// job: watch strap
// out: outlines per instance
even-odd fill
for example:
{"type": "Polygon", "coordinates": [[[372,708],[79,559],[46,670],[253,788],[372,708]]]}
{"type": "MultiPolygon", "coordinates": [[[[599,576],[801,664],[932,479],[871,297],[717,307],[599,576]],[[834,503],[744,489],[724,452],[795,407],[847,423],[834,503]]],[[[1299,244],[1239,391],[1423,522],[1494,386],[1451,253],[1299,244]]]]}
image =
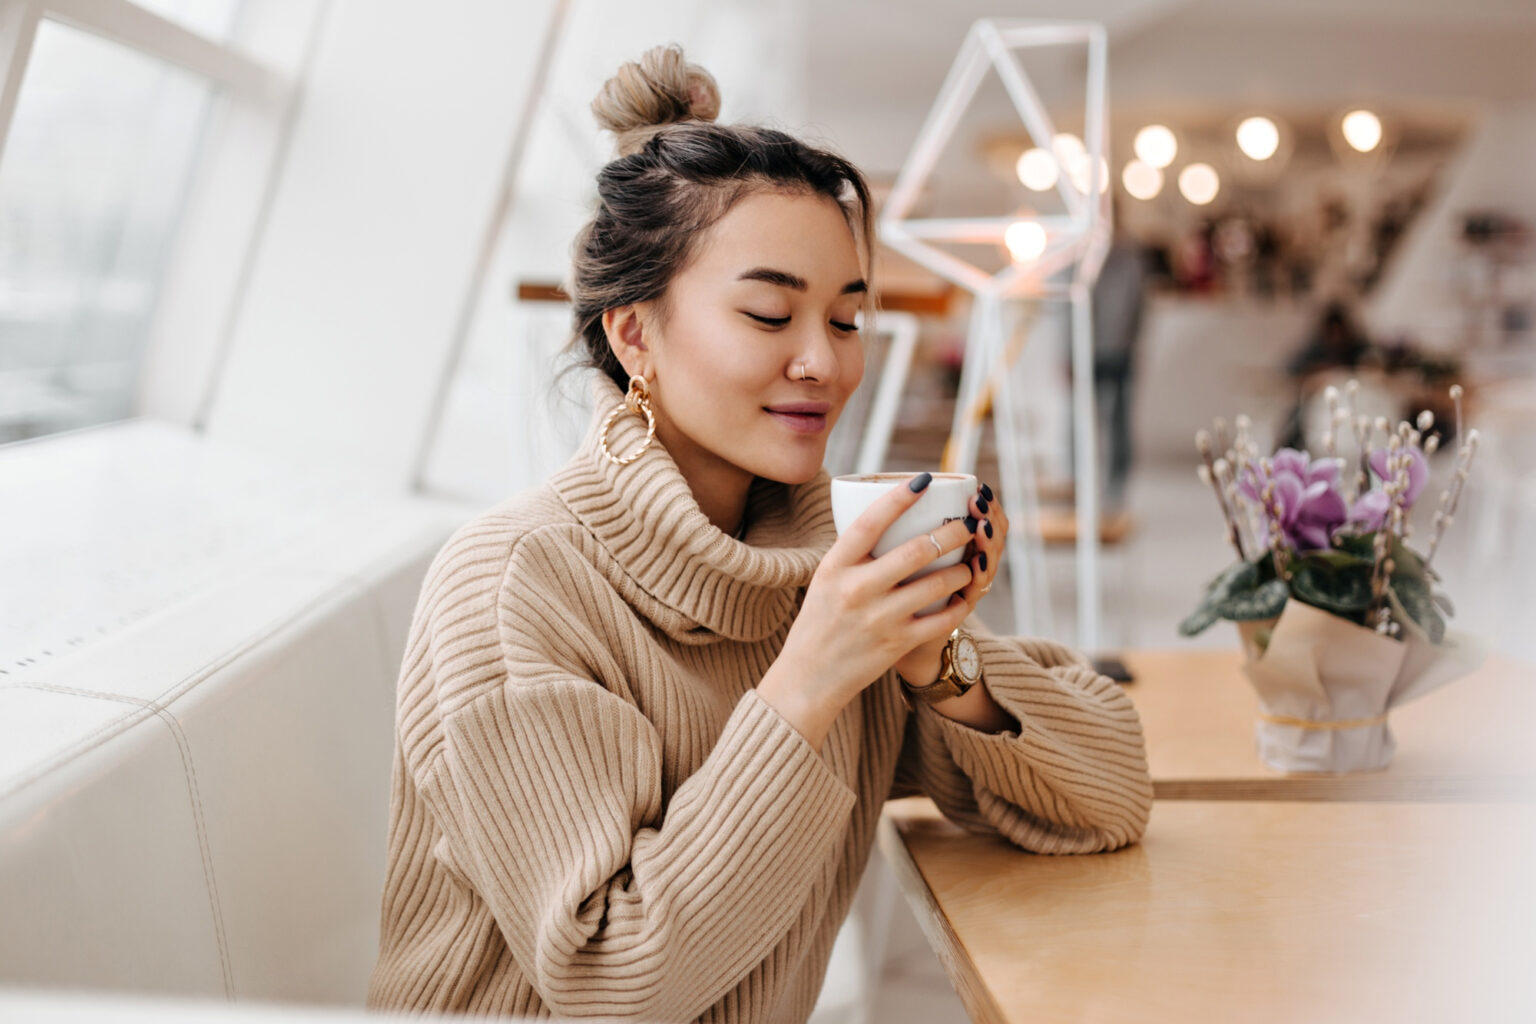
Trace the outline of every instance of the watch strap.
{"type": "Polygon", "coordinates": [[[921,687],[914,687],[902,680],[903,693],[916,701],[923,703],[933,703],[963,694],[968,688],[962,686],[959,681],[950,676],[941,675],[939,679],[932,683],[921,687]]]}
{"type": "Polygon", "coordinates": [[[932,683],[919,687],[911,686],[905,679],[901,679],[901,687],[904,699],[914,709],[917,702],[930,704],[962,695],[968,691],[974,683],[968,684],[960,679],[954,659],[957,646],[962,636],[969,636],[957,628],[951,635],[941,654],[939,677],[932,683]]]}

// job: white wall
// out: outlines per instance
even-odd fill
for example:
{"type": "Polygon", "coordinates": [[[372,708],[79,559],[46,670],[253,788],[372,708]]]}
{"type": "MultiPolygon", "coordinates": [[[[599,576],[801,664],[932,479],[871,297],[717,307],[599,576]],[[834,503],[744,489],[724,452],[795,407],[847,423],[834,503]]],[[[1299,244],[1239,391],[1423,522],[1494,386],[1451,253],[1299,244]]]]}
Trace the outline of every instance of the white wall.
{"type": "Polygon", "coordinates": [[[574,0],[517,180],[516,195],[500,238],[495,262],[477,301],[476,313],[427,468],[426,483],[432,491],[491,501],[537,483],[567,460],[588,420],[586,377],[577,373],[554,381],[570,331],[570,309],[564,304],[515,302],[519,281],[562,282],[567,278],[572,239],[591,214],[597,170],[613,155],[611,139],[598,131],[588,106],[603,83],[620,65],[656,45],[678,42],[691,62],[702,64],[717,78],[722,98],[721,122],[769,123],[797,132],[805,115],[803,0],[769,5],[740,0],[676,0],[638,5],[619,0],[574,0]]]}
{"type": "Polygon", "coordinates": [[[555,0],[529,0],[508,4],[447,0],[429,5],[403,0],[334,0],[302,100],[291,144],[208,422],[208,434],[386,485],[406,486],[532,77],[555,0]]]}

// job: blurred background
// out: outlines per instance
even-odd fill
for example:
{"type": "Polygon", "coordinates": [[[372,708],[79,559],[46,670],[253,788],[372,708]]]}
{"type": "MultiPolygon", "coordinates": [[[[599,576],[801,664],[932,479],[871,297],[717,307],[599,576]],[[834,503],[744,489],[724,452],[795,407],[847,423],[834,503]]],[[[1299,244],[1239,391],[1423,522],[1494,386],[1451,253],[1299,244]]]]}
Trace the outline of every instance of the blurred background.
{"type": "MultiPolygon", "coordinates": [[[[1466,384],[1472,419],[1510,443],[1489,448],[1468,505],[1507,518],[1532,457],[1507,417],[1530,413],[1536,79],[1524,56],[1536,35],[1536,10],[1518,0],[1300,2],[1281,10],[1258,0],[1090,0],[1084,3],[669,2],[635,6],[591,0],[448,5],[428,15],[407,5],[291,0],[155,0],[145,3],[9,3],[11,58],[0,165],[0,441],[13,442],[141,416],[380,484],[486,504],[537,482],[566,458],[585,421],[585,389],[574,376],[555,382],[570,324],[559,292],[571,239],[590,211],[593,172],[611,155],[586,106],[616,64],[659,42],[676,41],[720,78],[724,119],[773,123],[846,153],[883,189],[894,180],[971,21],[982,16],[1094,19],[1109,29],[1109,181],[1118,235],[1137,263],[1135,322],[1099,342],[1100,443],[1111,582],[1103,642],[1146,643],[1170,636],[1143,576],[1189,594],[1219,556],[1217,509],[1194,490],[1191,434],[1217,416],[1251,415],[1262,438],[1301,443],[1307,402],[1335,377],[1360,376],[1377,407],[1447,410],[1446,387],[1466,384]],[[1190,532],[1187,555],[1137,573],[1137,538],[1153,543],[1167,503],[1190,532]]],[[[915,211],[928,217],[1052,213],[1060,167],[1082,171],[1084,50],[1078,46],[1028,50],[1022,63],[1057,122],[1056,161],[1027,132],[991,75],[953,133],[915,211]]],[[[931,463],[943,447],[969,308],[967,296],[886,250],[878,268],[885,308],[919,313],[921,340],[888,459],[894,469],[931,463]]],[[[1069,541],[1071,477],[1065,315],[1050,303],[1019,303],[1032,327],[1018,367],[1049,537],[1069,541]]],[[[1061,584],[1061,630],[1070,637],[1071,584],[1052,551],[1050,579],[1061,584]]],[[[992,270],[1011,259],[1001,246],[967,255],[992,270]]],[[[830,464],[850,457],[851,415],[830,464]]],[[[879,377],[879,338],[871,332],[871,387],[879,377]]]]}
{"type": "MultiPolygon", "coordinates": [[[[616,0],[3,0],[0,7],[0,555],[0,688],[29,673],[74,671],[90,648],[123,643],[295,552],[325,551],[340,580],[359,577],[337,544],[404,540],[362,516],[431,514],[448,525],[538,482],[569,457],[587,420],[585,383],[560,371],[571,322],[561,291],[572,237],[590,214],[594,173],[611,155],[586,106],[615,67],[651,46],[674,41],[719,79],[723,120],[771,123],[850,156],[883,195],[895,180],[972,21],[987,16],[1102,22],[1109,34],[1107,181],[1124,270],[1102,284],[1122,313],[1096,337],[1104,648],[1235,643],[1223,628],[1183,641],[1174,628],[1228,557],[1216,502],[1195,477],[1194,431],[1220,417],[1251,416],[1259,444],[1318,445],[1324,388],[1359,379],[1364,410],[1395,418],[1430,408],[1448,425],[1454,383],[1484,444],[1439,566],[1458,602],[1456,622],[1507,653],[1536,658],[1528,611],[1536,549],[1536,6],[1525,0],[991,0],[662,0],[641,4],[616,0]]],[[[920,216],[1026,216],[1057,212],[1059,174],[1083,175],[1085,51],[1064,47],[1026,52],[1021,62],[1055,120],[1056,139],[1031,139],[994,76],[966,109],[920,199],[920,216]]],[[[1024,448],[1041,485],[1038,516],[1053,636],[1075,637],[1073,496],[1066,316],[1054,303],[1012,303],[1024,448]]],[[[932,467],[945,448],[971,306],[966,294],[885,249],[875,268],[883,309],[915,316],[918,344],[885,463],[891,469],[932,467]]],[[[874,962],[841,949],[824,1000],[827,1015],[911,1012],[932,1021],[961,1011],[911,926],[874,962]]],[[[829,455],[829,469],[848,470],[888,342],[870,329],[870,374],[829,455]]],[[[376,668],[392,682],[417,577],[402,568],[376,668]]],[[[35,777],[74,746],[12,751],[0,781],[35,777]]],[[[967,255],[994,270],[1027,255],[999,246],[967,255]]],[[[1005,587],[983,611],[996,629],[1013,629],[1005,587]]],[[[442,538],[413,519],[416,563],[442,538]]],[[[980,472],[996,482],[996,443],[988,431],[980,472]]]]}

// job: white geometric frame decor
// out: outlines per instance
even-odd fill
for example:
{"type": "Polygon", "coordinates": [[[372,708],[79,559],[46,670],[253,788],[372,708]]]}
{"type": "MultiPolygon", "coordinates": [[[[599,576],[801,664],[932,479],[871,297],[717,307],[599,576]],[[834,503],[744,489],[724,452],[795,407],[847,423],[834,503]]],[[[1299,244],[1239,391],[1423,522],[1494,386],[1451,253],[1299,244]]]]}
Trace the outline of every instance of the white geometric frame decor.
{"type": "Polygon", "coordinates": [[[1031,461],[1018,450],[1023,421],[1017,417],[1005,350],[1004,317],[1006,300],[1018,298],[1066,298],[1070,303],[1077,535],[1078,648],[1093,652],[1098,646],[1100,610],[1099,551],[1090,292],[1108,247],[1110,223],[1106,132],[1107,36],[1101,23],[982,19],[972,25],[880,215],[879,230],[882,242],[973,294],[974,303],[946,469],[973,472],[980,442],[980,416],[973,413],[990,380],[1002,426],[996,429],[1004,501],[1025,514],[1007,543],[1017,632],[1052,633],[1039,530],[1027,528],[1039,516],[1031,461]],[[1013,51],[1028,48],[1086,44],[1088,53],[1084,131],[1088,176],[1086,194],[1078,191],[1067,168],[1059,168],[1057,183],[1066,215],[1030,217],[913,218],[909,213],[989,69],[995,71],[1028,133],[1038,146],[1055,157],[1053,121],[1013,51]],[[1047,244],[1039,256],[991,274],[933,243],[1003,244],[1007,230],[1023,219],[1043,227],[1047,244]],[[1051,280],[1070,268],[1067,282],[1051,280]]]}

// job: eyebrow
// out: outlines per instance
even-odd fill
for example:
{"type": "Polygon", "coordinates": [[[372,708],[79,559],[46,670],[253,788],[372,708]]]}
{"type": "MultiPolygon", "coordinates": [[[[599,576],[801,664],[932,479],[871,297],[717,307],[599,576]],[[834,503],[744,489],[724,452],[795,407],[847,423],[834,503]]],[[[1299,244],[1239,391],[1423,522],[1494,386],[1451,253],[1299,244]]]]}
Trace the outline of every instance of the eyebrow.
{"type": "MultiPolygon", "coordinates": [[[[738,280],[756,280],[802,292],[807,291],[809,286],[805,279],[791,273],[765,267],[758,267],[746,271],[739,276],[738,280]]],[[[862,278],[846,284],[838,294],[849,294],[866,293],[868,289],[866,283],[862,278]]]]}

